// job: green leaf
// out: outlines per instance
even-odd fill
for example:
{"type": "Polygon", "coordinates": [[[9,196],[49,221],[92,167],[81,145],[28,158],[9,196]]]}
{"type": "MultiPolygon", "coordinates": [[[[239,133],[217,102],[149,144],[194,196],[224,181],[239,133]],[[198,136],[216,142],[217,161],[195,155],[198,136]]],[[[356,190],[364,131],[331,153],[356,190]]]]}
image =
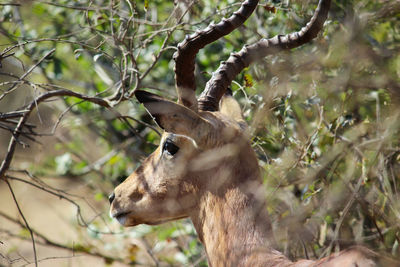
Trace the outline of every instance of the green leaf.
{"type": "Polygon", "coordinates": [[[94,197],[95,200],[98,201],[102,201],[104,198],[104,194],[100,192],[98,193],[96,193],[94,197]]]}

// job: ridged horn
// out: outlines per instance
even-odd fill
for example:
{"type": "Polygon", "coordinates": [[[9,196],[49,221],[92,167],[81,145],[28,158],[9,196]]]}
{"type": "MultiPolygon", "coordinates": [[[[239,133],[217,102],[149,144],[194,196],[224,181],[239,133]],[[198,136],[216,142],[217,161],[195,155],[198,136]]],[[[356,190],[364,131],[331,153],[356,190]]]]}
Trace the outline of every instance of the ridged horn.
{"type": "Polygon", "coordinates": [[[285,35],[278,35],[269,39],[263,39],[251,45],[244,46],[239,52],[231,54],[227,61],[221,63],[216,72],[214,72],[211,78],[207,83],[205,89],[199,98],[198,105],[199,110],[206,111],[218,111],[219,102],[234,78],[245,68],[255,61],[263,58],[268,55],[274,54],[283,50],[291,49],[307,43],[316,37],[321,29],[328,15],[331,0],[320,0],[317,8],[309,23],[304,27],[300,31],[285,35]]]}

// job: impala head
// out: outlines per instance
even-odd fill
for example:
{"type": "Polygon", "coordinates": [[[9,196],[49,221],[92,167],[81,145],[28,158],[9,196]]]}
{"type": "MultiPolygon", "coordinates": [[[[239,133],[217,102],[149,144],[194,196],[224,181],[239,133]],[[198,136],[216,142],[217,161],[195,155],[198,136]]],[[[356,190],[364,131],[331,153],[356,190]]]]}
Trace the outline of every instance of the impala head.
{"type": "MultiPolygon", "coordinates": [[[[244,153],[252,157],[252,151],[244,132],[244,124],[241,118],[229,117],[222,112],[210,112],[206,111],[196,112],[180,104],[168,101],[143,91],[136,91],[136,97],[142,102],[158,123],[164,130],[159,147],[144,161],[140,167],[115,189],[114,194],[110,197],[111,205],[111,215],[119,220],[123,226],[133,226],[141,223],[154,224],[189,216],[205,191],[214,191],[232,184],[235,176],[231,173],[244,153]]],[[[224,111],[230,110],[234,114],[240,114],[239,105],[229,96],[225,96],[221,102],[224,111]]],[[[256,162],[255,156],[252,162],[256,162]]]]}
{"type": "Polygon", "coordinates": [[[116,188],[110,197],[111,209],[111,216],[118,219],[123,226],[131,226],[143,223],[156,224],[189,216],[205,192],[212,191],[218,194],[218,190],[239,184],[239,173],[247,172],[258,173],[257,160],[245,134],[245,126],[238,103],[226,92],[234,77],[252,62],[269,54],[299,46],[313,39],[322,27],[328,12],[330,0],[321,0],[315,13],[310,22],[298,32],[283,36],[282,35],[269,39],[263,39],[252,45],[246,46],[237,53],[232,53],[228,60],[222,64],[213,75],[198,100],[195,95],[194,60],[199,49],[229,33],[242,24],[256,8],[258,1],[247,0],[243,2],[241,8],[230,17],[217,24],[186,38],[183,42],[178,45],[178,50],[174,57],[175,61],[176,86],[178,95],[178,104],[144,91],[136,91],[135,95],[153,117],[159,126],[164,129],[159,147],[143,162],[141,166],[116,188]]]}

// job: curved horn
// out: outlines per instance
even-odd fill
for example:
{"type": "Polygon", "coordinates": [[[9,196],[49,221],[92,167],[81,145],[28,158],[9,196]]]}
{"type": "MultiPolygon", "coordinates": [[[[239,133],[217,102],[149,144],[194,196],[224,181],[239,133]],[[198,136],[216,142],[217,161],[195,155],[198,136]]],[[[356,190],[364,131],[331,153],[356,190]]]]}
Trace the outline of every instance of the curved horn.
{"type": "Polygon", "coordinates": [[[239,10],[233,13],[233,15],[227,19],[225,18],[219,23],[215,25],[210,25],[205,29],[185,38],[185,40],[178,44],[178,51],[174,54],[175,66],[174,70],[175,72],[176,88],[178,96],[178,102],[194,110],[197,110],[197,100],[195,94],[196,89],[194,72],[195,68],[195,58],[198,51],[208,44],[211,43],[228,34],[238,27],[243,24],[252,13],[258,4],[258,0],[245,0],[242,4],[239,10]]]}
{"type": "Polygon", "coordinates": [[[328,15],[331,0],[320,0],[317,8],[309,23],[299,31],[285,35],[278,35],[269,39],[263,39],[251,45],[245,45],[238,53],[232,53],[226,62],[222,62],[216,72],[214,72],[210,80],[208,81],[205,89],[199,98],[199,109],[205,111],[218,111],[219,101],[234,78],[246,67],[255,61],[263,58],[268,55],[276,53],[280,51],[295,48],[314,39],[322,28],[325,21],[328,15]]]}

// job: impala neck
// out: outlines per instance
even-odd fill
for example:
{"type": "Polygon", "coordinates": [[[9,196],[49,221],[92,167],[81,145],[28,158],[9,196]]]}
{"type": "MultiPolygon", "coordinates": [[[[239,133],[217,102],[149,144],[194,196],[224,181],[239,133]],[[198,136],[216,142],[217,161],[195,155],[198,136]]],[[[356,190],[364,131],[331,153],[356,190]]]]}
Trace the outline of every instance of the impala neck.
{"type": "MultiPolygon", "coordinates": [[[[248,166],[247,171],[242,169],[234,171],[235,177],[231,178],[230,181],[234,180],[234,184],[222,185],[216,190],[206,190],[202,195],[199,202],[199,207],[190,215],[200,239],[205,247],[208,259],[209,265],[214,267],[225,266],[265,266],[288,266],[291,262],[287,259],[279,252],[273,249],[274,241],[270,223],[266,208],[265,195],[256,192],[264,191],[258,168],[257,160],[248,157],[241,162],[240,166],[248,166]]],[[[214,180],[221,179],[215,172],[214,174],[214,180]]]]}

